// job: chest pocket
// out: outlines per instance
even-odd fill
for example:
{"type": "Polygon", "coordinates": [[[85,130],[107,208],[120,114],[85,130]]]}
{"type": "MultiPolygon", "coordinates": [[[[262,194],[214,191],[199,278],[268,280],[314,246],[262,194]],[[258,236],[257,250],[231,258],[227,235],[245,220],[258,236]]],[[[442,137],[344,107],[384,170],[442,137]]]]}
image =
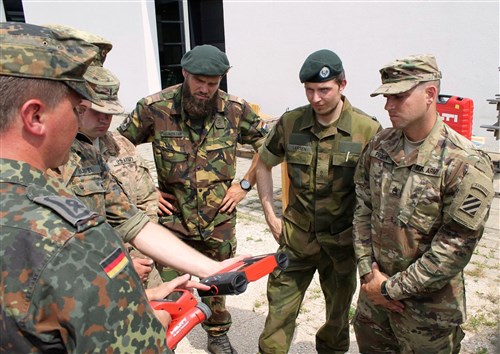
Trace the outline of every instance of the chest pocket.
{"type": "Polygon", "coordinates": [[[441,197],[439,188],[437,184],[439,180],[439,176],[432,177],[424,176],[424,178],[419,178],[421,175],[412,173],[410,178],[406,184],[404,193],[405,195],[401,202],[401,208],[398,215],[398,220],[403,224],[407,224],[424,234],[428,235],[440,217],[441,213],[441,197]],[[409,186],[408,182],[411,182],[409,186]]]}
{"type": "Polygon", "coordinates": [[[182,184],[186,183],[188,178],[188,162],[189,154],[192,148],[189,140],[185,138],[163,138],[159,141],[154,141],[152,145],[154,158],[156,163],[159,182],[169,184],[181,183],[182,184]]]}
{"type": "Polygon", "coordinates": [[[100,215],[106,215],[105,204],[106,190],[103,188],[101,176],[93,174],[83,176],[75,177],[71,188],[73,192],[77,197],[81,201],[91,210],[96,212],[100,215]]]}
{"type": "Polygon", "coordinates": [[[302,146],[304,145],[297,145],[289,144],[287,148],[286,155],[286,159],[288,166],[288,172],[290,181],[295,187],[300,188],[308,188],[311,182],[311,175],[313,159],[313,153],[312,149],[310,145],[302,146]]]}
{"type": "Polygon", "coordinates": [[[332,154],[333,180],[332,191],[340,191],[348,189],[352,189],[354,177],[355,168],[361,154],[354,152],[347,151],[349,152],[336,152],[332,154]]]}
{"type": "Polygon", "coordinates": [[[227,136],[220,136],[222,137],[211,136],[207,137],[205,145],[206,153],[206,159],[204,159],[202,155],[200,160],[203,170],[209,172],[206,176],[209,182],[226,181],[234,179],[235,174],[236,142],[236,134],[230,134],[227,136]]]}

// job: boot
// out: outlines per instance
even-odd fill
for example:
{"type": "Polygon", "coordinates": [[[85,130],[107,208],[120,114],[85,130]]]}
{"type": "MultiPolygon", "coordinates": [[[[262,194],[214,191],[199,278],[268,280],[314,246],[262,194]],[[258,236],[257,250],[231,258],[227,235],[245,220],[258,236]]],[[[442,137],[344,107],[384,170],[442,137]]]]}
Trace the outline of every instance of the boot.
{"type": "Polygon", "coordinates": [[[213,336],[209,334],[208,337],[208,342],[207,347],[210,353],[215,354],[237,354],[237,352],[232,346],[227,335],[227,334],[222,335],[218,336],[213,336]]]}

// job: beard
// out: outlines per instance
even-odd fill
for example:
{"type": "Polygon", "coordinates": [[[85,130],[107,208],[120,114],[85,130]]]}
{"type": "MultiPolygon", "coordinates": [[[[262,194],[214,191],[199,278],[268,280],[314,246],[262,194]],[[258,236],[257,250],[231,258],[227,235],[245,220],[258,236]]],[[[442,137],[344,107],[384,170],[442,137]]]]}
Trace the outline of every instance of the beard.
{"type": "Polygon", "coordinates": [[[195,97],[191,94],[191,90],[189,85],[186,80],[183,85],[182,94],[182,102],[184,110],[193,118],[202,118],[212,115],[213,110],[216,106],[217,96],[216,92],[210,99],[206,100],[201,100],[195,97]]]}

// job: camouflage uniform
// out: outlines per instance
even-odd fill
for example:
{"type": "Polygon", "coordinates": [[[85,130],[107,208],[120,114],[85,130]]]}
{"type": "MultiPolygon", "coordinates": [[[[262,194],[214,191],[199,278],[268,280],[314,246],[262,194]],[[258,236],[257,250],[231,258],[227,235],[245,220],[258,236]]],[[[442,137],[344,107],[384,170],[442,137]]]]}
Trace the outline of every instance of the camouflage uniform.
{"type": "Polygon", "coordinates": [[[41,172],[24,163],[0,158],[0,174],[2,246],[0,250],[0,266],[2,270],[1,291],[0,349],[11,353],[50,352],[90,353],[103,351],[121,353],[137,350],[146,353],[167,353],[164,329],[153,313],[147,302],[143,287],[123,248],[123,243],[103,218],[90,211],[56,180],[44,177],[41,172]]]}
{"type": "MultiPolygon", "coordinates": [[[[117,130],[136,145],[147,142],[153,142],[153,151],[158,177],[158,184],[161,191],[172,194],[177,198],[176,207],[179,212],[159,217],[159,223],[178,234],[186,243],[215,260],[223,260],[234,256],[236,248],[235,228],[236,220],[236,211],[229,213],[219,213],[219,208],[223,199],[235,176],[237,143],[252,144],[255,149],[259,148],[267,131],[265,125],[245,101],[219,90],[215,113],[206,119],[200,133],[192,126],[192,120],[186,119],[181,100],[183,85],[176,85],[142,99],[120,127],[117,130]]],[[[230,314],[225,308],[225,299],[221,297],[211,297],[203,299],[212,309],[212,317],[205,323],[204,328],[211,333],[222,334],[229,329],[231,322],[230,314]]]]}
{"type": "Polygon", "coordinates": [[[319,353],[334,353],[347,351],[349,347],[349,330],[348,317],[351,300],[356,287],[356,268],[352,243],[352,222],[355,198],[353,178],[354,170],[362,149],[380,128],[380,124],[350,104],[343,95],[343,108],[338,120],[326,128],[317,123],[310,105],[298,108],[284,114],[273,128],[260,152],[260,157],[267,166],[276,166],[284,160],[287,164],[289,183],[289,203],[283,215],[283,225],[279,250],[287,253],[291,263],[285,271],[277,270],[270,275],[268,282],[269,313],[264,330],[260,337],[259,348],[262,353],[286,353],[289,349],[294,332],[296,318],[306,291],[317,269],[320,279],[326,302],[326,321],[316,334],[316,348],[319,353]]]}
{"type": "Polygon", "coordinates": [[[384,353],[458,353],[463,335],[459,325],[465,320],[465,294],[463,269],[468,262],[483,232],[493,195],[491,161],[487,155],[473,147],[470,142],[452,130],[439,117],[431,132],[419,148],[404,157],[402,131],[397,129],[386,129],[373,139],[362,154],[355,176],[357,199],[354,221],[354,241],[360,276],[370,273],[372,261],[377,261],[381,271],[391,276],[387,282],[387,292],[392,299],[402,301],[405,307],[402,314],[392,312],[380,306],[374,306],[361,292],[354,322],[360,352],[384,353]]]}
{"type": "MultiPolygon", "coordinates": [[[[110,173],[128,197],[130,201],[147,215],[152,222],[157,222],[158,200],[157,191],[152,177],[146,162],[137,152],[135,146],[127,139],[119,134],[107,131],[106,135],[98,139],[100,153],[110,169],[110,173]]],[[[159,285],[163,282],[160,277],[158,270],[155,267],[149,274],[145,284],[148,289],[159,285]]],[[[133,258],[149,258],[130,245],[128,248],[130,253],[133,258]]]]}
{"type": "Polygon", "coordinates": [[[105,217],[107,222],[115,229],[125,242],[131,241],[149,221],[146,215],[132,204],[119,185],[110,175],[107,165],[98,152],[89,142],[80,140],[86,138],[79,134],[71,146],[70,160],[65,165],[55,169],[47,170],[48,174],[61,180],[66,188],[70,189],[89,209],[105,217]]]}
{"type": "MultiPolygon", "coordinates": [[[[19,132],[17,125],[26,126],[22,121],[20,109],[12,105],[2,108],[1,123],[15,122],[16,128],[1,129],[2,142],[17,140],[20,147],[9,145],[0,151],[1,156],[10,155],[12,159],[0,158],[0,245],[1,286],[0,291],[0,351],[14,353],[82,353],[101,352],[118,353],[136,351],[151,353],[167,353],[164,328],[157,319],[147,301],[145,292],[136,273],[130,266],[130,258],[125,254],[122,241],[102,218],[88,209],[55,179],[48,177],[27,163],[13,160],[35,159],[48,160],[37,162],[42,170],[56,163],[47,149],[30,150],[31,156],[23,150],[32,143],[29,128],[19,132]]],[[[3,89],[7,82],[26,83],[25,79],[62,82],[83,97],[95,103],[101,102],[83,78],[84,72],[97,53],[97,48],[77,38],[68,39],[40,26],[22,23],[0,23],[0,74],[2,78],[2,102],[17,93],[27,102],[20,92],[7,92],[3,89]]],[[[55,129],[42,122],[46,133],[41,144],[49,148],[60,142],[52,138],[55,129]]],[[[67,123],[76,128],[76,113],[73,121],[67,123]]],[[[54,106],[60,107],[64,102],[62,97],[54,106]]]]}

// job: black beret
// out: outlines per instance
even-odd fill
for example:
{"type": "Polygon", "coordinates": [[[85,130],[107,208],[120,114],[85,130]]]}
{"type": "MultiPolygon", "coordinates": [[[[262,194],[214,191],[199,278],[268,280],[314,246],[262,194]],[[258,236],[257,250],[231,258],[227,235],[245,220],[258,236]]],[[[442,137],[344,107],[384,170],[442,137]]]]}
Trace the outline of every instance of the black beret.
{"type": "Polygon", "coordinates": [[[216,76],[222,76],[226,74],[230,67],[226,54],[214,46],[210,45],[201,45],[195,47],[184,55],[181,60],[181,66],[188,72],[195,75],[216,76]]]}
{"type": "Polygon", "coordinates": [[[300,71],[299,76],[301,83],[308,82],[322,82],[330,80],[340,74],[343,70],[342,62],[338,56],[333,52],[327,49],[323,49],[313,53],[307,57],[300,71]]]}

